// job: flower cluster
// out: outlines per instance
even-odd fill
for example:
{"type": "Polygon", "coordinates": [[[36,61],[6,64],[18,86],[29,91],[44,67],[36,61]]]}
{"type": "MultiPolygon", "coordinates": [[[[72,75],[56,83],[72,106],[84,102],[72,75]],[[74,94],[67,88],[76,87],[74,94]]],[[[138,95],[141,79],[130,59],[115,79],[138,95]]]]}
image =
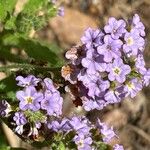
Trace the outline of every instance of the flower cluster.
{"type": "MultiPolygon", "coordinates": [[[[66,58],[71,61],[65,66],[63,66],[61,72],[62,76],[66,81],[64,86],[66,91],[70,93],[74,103],[77,106],[82,106],[87,111],[95,109],[101,110],[102,109],[109,104],[118,103],[124,98],[128,96],[132,98],[136,96],[139,91],[145,86],[148,86],[150,82],[150,69],[147,69],[145,63],[143,55],[145,44],[145,28],[138,15],[136,13],[130,22],[121,19],[116,21],[112,16],[102,30],[89,28],[86,30],[84,35],[81,39],[82,45],[73,47],[68,51],[66,53],[66,58]]],[[[50,78],[38,78],[33,75],[28,75],[27,77],[19,76],[16,77],[17,85],[19,86],[20,90],[16,92],[16,101],[10,104],[5,100],[0,100],[0,117],[5,117],[10,121],[10,125],[14,128],[15,132],[25,139],[36,141],[40,140],[40,142],[46,140],[42,143],[48,143],[52,148],[56,149],[60,146],[69,149],[87,150],[108,149],[112,147],[109,145],[112,139],[118,137],[113,130],[113,127],[109,127],[98,119],[95,125],[84,116],[74,116],[70,118],[62,117],[63,98],[61,96],[58,87],[50,78]]],[[[124,150],[123,145],[113,145],[113,150],[124,150]]],[[[57,10],[59,15],[63,15],[63,10],[61,7],[57,10]]],[[[57,0],[51,0],[50,3],[55,6],[57,0]]]]}
{"type": "MultiPolygon", "coordinates": [[[[46,140],[51,140],[46,138],[52,135],[51,141],[52,139],[53,143],[57,143],[59,141],[63,141],[67,148],[71,149],[71,145],[74,145],[74,148],[81,150],[88,150],[97,149],[103,146],[109,147],[110,140],[117,136],[114,132],[112,127],[110,128],[104,123],[100,122],[99,118],[95,125],[90,122],[85,116],[74,116],[70,118],[61,117],[62,113],[62,108],[63,100],[59,92],[50,78],[46,78],[43,80],[32,75],[28,75],[27,77],[18,76],[16,79],[17,85],[24,89],[17,91],[16,96],[17,100],[17,104],[13,105],[13,109],[10,109],[10,105],[4,100],[0,101],[0,115],[3,117],[8,117],[13,119],[11,123],[14,127],[14,131],[24,137],[29,137],[34,140],[38,139],[40,135],[46,140]]],[[[114,150],[118,150],[119,145],[114,145],[114,150]]]]}
{"type": "Polygon", "coordinates": [[[19,134],[20,134],[24,133],[23,126],[30,124],[32,124],[32,126],[30,126],[30,130],[28,135],[38,135],[38,129],[40,129],[42,125],[42,124],[46,123],[47,119],[49,118],[60,117],[62,114],[62,108],[63,100],[59,92],[55,86],[54,85],[51,79],[47,78],[43,80],[32,75],[28,75],[27,77],[18,76],[15,81],[18,81],[17,85],[23,88],[22,90],[18,91],[17,90],[16,97],[19,102],[19,107],[17,107],[13,117],[16,127],[15,131],[19,134]]]}
{"type": "Polygon", "coordinates": [[[103,30],[97,29],[88,28],[85,32],[84,36],[81,38],[82,46],[76,46],[72,48],[66,52],[66,58],[71,62],[62,68],[62,75],[66,81],[70,82],[66,88],[66,91],[70,92],[76,106],[82,105],[85,110],[89,111],[93,109],[97,109],[99,110],[109,104],[116,103],[120,102],[123,98],[129,96],[132,98],[136,96],[136,95],[144,86],[148,86],[150,82],[150,69],[146,69],[144,60],[143,53],[145,46],[145,38],[144,40],[145,32],[145,28],[138,15],[135,14],[132,20],[127,23],[127,22],[122,19],[118,20],[112,17],[109,20],[107,24],[105,25],[103,30]]]}
{"type": "MultiPolygon", "coordinates": [[[[94,125],[84,116],[74,116],[71,118],[65,118],[61,120],[56,120],[48,123],[48,128],[57,133],[57,134],[62,133],[63,137],[64,138],[72,134],[73,133],[72,139],[69,139],[72,141],[65,141],[67,142],[66,145],[68,145],[74,142],[78,150],[89,150],[101,148],[102,144],[101,146],[102,143],[99,143],[100,141],[105,143],[106,145],[105,144],[106,148],[111,141],[111,140],[116,137],[117,139],[117,135],[114,132],[112,127],[110,128],[104,123],[102,123],[98,118],[98,120],[96,125],[94,125]]],[[[115,150],[123,150],[123,146],[117,144],[112,148],[115,150]]]]}

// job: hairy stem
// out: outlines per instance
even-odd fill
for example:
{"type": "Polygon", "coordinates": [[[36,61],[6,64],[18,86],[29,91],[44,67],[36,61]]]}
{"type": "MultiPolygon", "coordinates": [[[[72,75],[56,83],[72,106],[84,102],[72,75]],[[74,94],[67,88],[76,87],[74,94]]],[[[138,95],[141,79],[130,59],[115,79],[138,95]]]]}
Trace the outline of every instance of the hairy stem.
{"type": "Polygon", "coordinates": [[[7,65],[0,67],[0,72],[14,71],[23,70],[27,70],[25,69],[30,70],[32,70],[41,71],[39,72],[44,71],[55,71],[53,72],[61,70],[60,69],[60,68],[46,67],[39,66],[35,65],[27,64],[13,64],[11,65],[7,65]]]}

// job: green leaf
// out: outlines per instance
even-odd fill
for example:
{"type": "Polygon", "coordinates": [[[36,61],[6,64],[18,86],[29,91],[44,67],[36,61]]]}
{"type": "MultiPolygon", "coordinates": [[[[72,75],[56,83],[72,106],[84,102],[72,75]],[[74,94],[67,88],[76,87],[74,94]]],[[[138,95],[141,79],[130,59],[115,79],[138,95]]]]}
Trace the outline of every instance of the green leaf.
{"type": "Polygon", "coordinates": [[[45,60],[43,61],[47,61],[54,65],[55,63],[56,65],[58,58],[57,60],[57,56],[54,52],[53,53],[51,49],[42,43],[41,43],[36,40],[30,39],[20,38],[20,43],[19,43],[22,48],[24,48],[24,49],[28,56],[37,60],[41,61],[45,60]]]}
{"type": "Polygon", "coordinates": [[[0,58],[3,59],[4,59],[11,62],[23,63],[27,63],[29,61],[22,58],[19,56],[15,55],[10,52],[10,48],[8,47],[2,46],[4,47],[0,47],[0,58]]]}
{"type": "Polygon", "coordinates": [[[0,22],[3,22],[5,19],[7,15],[7,12],[6,12],[2,2],[0,2],[0,22]]]}
{"type": "Polygon", "coordinates": [[[15,92],[13,91],[9,91],[11,92],[7,92],[6,95],[7,98],[12,100],[13,101],[17,100],[16,99],[16,90],[15,92]]]}
{"type": "Polygon", "coordinates": [[[27,0],[29,1],[25,4],[23,9],[22,12],[28,14],[37,12],[40,8],[42,8],[43,5],[45,1],[49,1],[47,0],[27,0]]]}
{"type": "Polygon", "coordinates": [[[7,93],[13,91],[17,91],[18,88],[16,84],[15,77],[13,74],[11,75],[8,77],[7,77],[4,79],[0,81],[0,86],[4,86],[2,87],[4,88],[0,89],[0,92],[4,92],[7,93]]]}
{"type": "Polygon", "coordinates": [[[14,11],[17,0],[1,0],[0,3],[0,21],[3,22],[6,18],[8,13],[11,15],[13,12],[14,11]]]}
{"type": "Polygon", "coordinates": [[[4,79],[0,81],[0,86],[3,86],[3,88],[0,88],[0,98],[3,99],[7,99],[7,100],[12,102],[16,100],[16,92],[18,89],[17,85],[16,84],[18,83],[16,83],[14,75],[13,74],[11,75],[8,77],[7,77],[4,79]]]}
{"type": "Polygon", "coordinates": [[[56,5],[52,5],[48,0],[29,0],[24,6],[23,10],[18,14],[16,21],[17,31],[24,34],[29,35],[32,30],[33,30],[37,31],[43,27],[48,23],[49,19],[49,18],[54,17],[57,13],[57,7],[54,6],[56,5]]]}
{"type": "Polygon", "coordinates": [[[45,61],[51,64],[51,66],[57,66],[55,65],[59,66],[58,65],[61,61],[61,59],[56,55],[56,51],[55,53],[52,47],[47,44],[46,44],[43,42],[39,41],[35,39],[31,39],[23,37],[23,36],[18,34],[12,35],[11,34],[4,37],[6,38],[3,38],[3,44],[6,45],[12,46],[22,49],[26,52],[29,57],[29,58],[33,58],[39,61],[45,61]]]}
{"type": "Polygon", "coordinates": [[[40,29],[44,26],[46,25],[46,21],[44,16],[39,16],[36,14],[32,13],[28,14],[20,13],[17,18],[16,21],[17,31],[26,35],[29,35],[33,28],[35,31],[36,31],[40,29]]]}

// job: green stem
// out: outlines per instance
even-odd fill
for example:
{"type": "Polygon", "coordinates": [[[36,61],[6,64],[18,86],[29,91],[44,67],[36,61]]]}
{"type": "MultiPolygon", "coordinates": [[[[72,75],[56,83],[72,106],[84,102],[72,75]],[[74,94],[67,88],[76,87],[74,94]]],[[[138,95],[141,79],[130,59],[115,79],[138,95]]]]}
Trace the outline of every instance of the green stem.
{"type": "Polygon", "coordinates": [[[39,72],[44,71],[58,71],[61,69],[59,68],[45,67],[35,65],[27,64],[13,64],[11,65],[7,65],[0,67],[0,72],[14,71],[23,70],[27,70],[25,69],[30,70],[32,70],[41,71],[39,72]]]}

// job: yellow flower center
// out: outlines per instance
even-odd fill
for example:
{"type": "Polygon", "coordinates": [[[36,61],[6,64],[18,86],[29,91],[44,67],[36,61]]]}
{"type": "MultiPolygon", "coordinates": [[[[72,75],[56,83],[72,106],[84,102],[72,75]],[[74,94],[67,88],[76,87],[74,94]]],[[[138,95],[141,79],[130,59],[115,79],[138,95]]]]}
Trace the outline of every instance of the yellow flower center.
{"type": "Polygon", "coordinates": [[[82,148],[84,147],[84,143],[83,140],[80,140],[79,143],[79,147],[82,148]]]}
{"type": "Polygon", "coordinates": [[[26,100],[27,104],[31,104],[33,102],[33,98],[31,97],[26,97],[26,100]]]}
{"type": "Polygon", "coordinates": [[[127,45],[131,46],[132,44],[133,46],[134,41],[132,37],[129,37],[127,40],[127,45]]]}
{"type": "Polygon", "coordinates": [[[132,82],[128,82],[127,85],[128,89],[131,90],[135,88],[134,84],[132,82]]]}
{"type": "Polygon", "coordinates": [[[114,73],[118,75],[120,74],[120,69],[117,67],[113,69],[114,73]]]}

